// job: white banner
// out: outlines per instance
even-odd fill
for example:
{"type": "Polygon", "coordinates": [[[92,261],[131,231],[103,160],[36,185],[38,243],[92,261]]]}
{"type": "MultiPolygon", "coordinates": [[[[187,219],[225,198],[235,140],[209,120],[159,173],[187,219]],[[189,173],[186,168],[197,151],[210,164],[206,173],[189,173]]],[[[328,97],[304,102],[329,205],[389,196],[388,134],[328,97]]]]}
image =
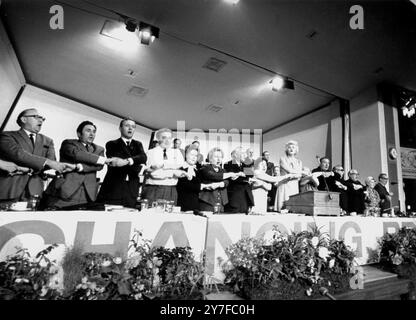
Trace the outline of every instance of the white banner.
{"type": "Polygon", "coordinates": [[[38,253],[46,245],[56,243],[61,245],[52,252],[51,258],[60,260],[65,248],[79,242],[87,252],[105,252],[125,257],[129,242],[135,229],[142,231],[144,239],[152,240],[152,246],[162,246],[171,248],[175,246],[191,246],[198,261],[204,249],[207,257],[207,273],[218,279],[223,280],[219,258],[226,262],[225,248],[243,237],[267,237],[272,234],[275,225],[283,232],[302,231],[316,225],[322,233],[327,233],[332,239],[342,239],[356,252],[358,264],[368,264],[378,248],[378,240],[386,232],[394,232],[403,226],[416,227],[416,220],[411,218],[336,217],[317,217],[297,215],[296,214],[255,216],[234,214],[226,215],[215,215],[208,219],[192,215],[182,214],[86,212],[44,212],[32,213],[2,212],[0,216],[0,260],[4,259],[6,255],[14,253],[16,246],[29,249],[30,254],[38,253]]]}

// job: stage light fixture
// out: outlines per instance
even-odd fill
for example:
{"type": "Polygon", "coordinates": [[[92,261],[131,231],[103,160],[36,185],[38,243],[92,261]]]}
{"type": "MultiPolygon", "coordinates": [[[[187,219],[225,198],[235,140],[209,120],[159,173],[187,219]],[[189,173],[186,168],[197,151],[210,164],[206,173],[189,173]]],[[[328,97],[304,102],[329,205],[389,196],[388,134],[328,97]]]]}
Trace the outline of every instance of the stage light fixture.
{"type": "Polygon", "coordinates": [[[135,20],[131,19],[127,19],[125,22],[126,28],[129,32],[135,32],[137,28],[137,22],[135,20]]]}
{"type": "Polygon", "coordinates": [[[294,83],[293,81],[286,78],[280,76],[276,76],[275,78],[270,81],[270,82],[272,86],[272,90],[278,92],[278,91],[289,90],[294,90],[294,83]]]}
{"type": "Polygon", "coordinates": [[[142,44],[148,45],[153,42],[155,38],[159,38],[159,28],[156,27],[140,21],[139,26],[139,37],[142,44]]]}

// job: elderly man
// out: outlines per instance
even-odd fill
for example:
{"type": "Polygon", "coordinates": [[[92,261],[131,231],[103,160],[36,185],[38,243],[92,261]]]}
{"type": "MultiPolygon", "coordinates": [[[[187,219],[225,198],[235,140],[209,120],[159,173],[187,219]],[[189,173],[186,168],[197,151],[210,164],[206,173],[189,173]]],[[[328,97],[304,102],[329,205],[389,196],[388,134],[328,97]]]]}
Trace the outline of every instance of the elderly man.
{"type": "Polygon", "coordinates": [[[42,196],[44,188],[44,171],[48,169],[54,169],[60,174],[64,172],[68,172],[73,170],[74,166],[64,163],[56,162],[53,140],[46,136],[39,133],[45,120],[43,116],[39,115],[38,110],[33,108],[24,110],[17,116],[17,123],[21,130],[4,132],[0,133],[0,153],[3,160],[12,162],[18,166],[26,167],[34,171],[30,174],[6,175],[0,176],[0,201],[4,202],[25,201],[34,195],[42,196]]]}
{"type": "Polygon", "coordinates": [[[249,147],[246,151],[246,156],[243,162],[244,167],[254,167],[254,160],[255,162],[254,155],[254,151],[250,148],[249,147]]]}
{"type": "Polygon", "coordinates": [[[378,192],[381,200],[380,204],[381,212],[384,213],[389,213],[394,210],[392,210],[391,198],[393,195],[393,193],[388,191],[386,187],[389,180],[388,175],[385,173],[381,173],[378,178],[379,182],[375,185],[374,189],[378,192]]]}
{"type": "Polygon", "coordinates": [[[139,189],[140,183],[139,174],[142,168],[146,163],[147,157],[145,153],[141,142],[133,138],[136,126],[135,121],[129,118],[121,120],[119,128],[121,136],[119,139],[107,142],[106,147],[106,153],[107,157],[117,157],[122,159],[119,167],[109,167],[100,190],[98,197],[98,201],[113,204],[134,208],[139,194],[139,189]]]}
{"type": "Polygon", "coordinates": [[[93,143],[96,135],[96,127],[91,121],[83,121],[76,129],[78,139],[68,139],[63,141],[60,150],[60,160],[71,163],[77,168],[74,171],[66,174],[62,177],[56,177],[49,185],[45,193],[46,194],[44,207],[57,208],[62,208],[70,206],[77,206],[96,201],[98,186],[96,172],[101,170],[104,164],[111,164],[117,166],[124,164],[121,159],[115,158],[104,158],[104,148],[93,143]]]}
{"type": "Polygon", "coordinates": [[[337,165],[333,167],[333,171],[334,175],[333,176],[328,178],[328,183],[330,191],[337,192],[341,193],[339,197],[340,201],[339,203],[342,210],[343,210],[342,214],[345,214],[348,210],[348,196],[347,191],[348,189],[343,178],[344,172],[343,166],[341,165],[337,165]]]}
{"type": "Polygon", "coordinates": [[[158,141],[158,145],[154,148],[148,151],[147,156],[146,182],[143,188],[141,197],[148,200],[150,204],[159,199],[174,201],[175,206],[177,201],[177,193],[176,186],[179,178],[186,175],[185,171],[179,170],[184,165],[184,159],[179,149],[173,149],[171,145],[172,143],[172,131],[166,128],[162,128],[156,132],[155,136],[158,141]]]}
{"type": "Polygon", "coordinates": [[[226,172],[231,172],[238,173],[238,176],[232,178],[228,186],[228,203],[225,208],[225,212],[234,213],[248,213],[251,207],[254,206],[254,200],[250,184],[243,171],[244,171],[242,161],[242,151],[240,146],[231,152],[232,160],[223,165],[226,172]]]}
{"type": "Polygon", "coordinates": [[[359,174],[356,169],[351,169],[348,174],[350,178],[344,183],[347,188],[348,202],[348,212],[352,215],[359,214],[363,214],[365,208],[364,197],[364,185],[358,180],[359,174]]]}
{"type": "Polygon", "coordinates": [[[173,141],[173,148],[175,149],[179,149],[182,154],[185,160],[185,153],[184,149],[181,149],[181,145],[182,143],[181,139],[177,138],[176,137],[173,141]]]}

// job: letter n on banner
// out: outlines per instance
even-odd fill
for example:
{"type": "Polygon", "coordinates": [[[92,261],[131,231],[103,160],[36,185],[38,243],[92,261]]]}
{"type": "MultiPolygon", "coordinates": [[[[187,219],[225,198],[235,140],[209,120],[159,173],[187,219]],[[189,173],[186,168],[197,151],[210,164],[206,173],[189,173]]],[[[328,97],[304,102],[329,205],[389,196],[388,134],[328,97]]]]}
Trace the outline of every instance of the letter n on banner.
{"type": "Polygon", "coordinates": [[[180,222],[176,221],[172,222],[164,222],[153,241],[152,247],[165,247],[170,237],[171,235],[172,237],[175,247],[186,247],[190,246],[183,223],[179,221],[180,222]]]}
{"type": "Polygon", "coordinates": [[[95,222],[78,222],[77,227],[74,243],[75,246],[78,245],[82,247],[84,252],[89,252],[106,253],[119,255],[119,254],[123,257],[127,256],[128,247],[130,239],[131,227],[131,222],[117,222],[116,225],[114,240],[112,244],[103,244],[93,245],[92,242],[93,234],[94,230],[95,222]]]}
{"type": "Polygon", "coordinates": [[[7,224],[0,227],[0,251],[8,241],[18,235],[23,234],[36,234],[41,236],[44,240],[45,244],[65,244],[65,237],[63,231],[56,225],[50,222],[44,221],[31,220],[27,221],[19,221],[7,224]]]}
{"type": "Polygon", "coordinates": [[[215,248],[216,244],[216,240],[218,240],[222,247],[225,249],[231,245],[232,241],[223,226],[221,222],[217,221],[212,221],[208,220],[208,226],[206,244],[205,251],[206,249],[206,273],[209,275],[213,275],[215,271],[215,264],[216,252],[215,248]]]}

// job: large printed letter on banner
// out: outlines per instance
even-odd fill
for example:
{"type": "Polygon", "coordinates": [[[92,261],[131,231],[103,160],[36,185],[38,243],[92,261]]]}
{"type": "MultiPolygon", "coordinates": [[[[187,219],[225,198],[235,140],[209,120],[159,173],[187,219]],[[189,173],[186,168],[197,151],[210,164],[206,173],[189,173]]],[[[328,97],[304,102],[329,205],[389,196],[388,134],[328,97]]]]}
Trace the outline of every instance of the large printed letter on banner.
{"type": "Polygon", "coordinates": [[[190,246],[183,223],[175,221],[176,222],[164,222],[153,241],[152,247],[165,247],[170,237],[172,236],[174,247],[188,247],[190,246]]]}
{"type": "Polygon", "coordinates": [[[45,244],[65,244],[65,237],[63,231],[56,225],[50,222],[33,220],[29,220],[27,221],[20,221],[14,222],[4,225],[0,227],[0,251],[8,241],[16,236],[23,234],[36,234],[41,236],[44,240],[45,244]]]}
{"type": "Polygon", "coordinates": [[[121,255],[122,257],[126,257],[129,243],[130,239],[131,227],[132,222],[117,222],[115,230],[114,240],[112,244],[101,244],[93,245],[92,242],[93,235],[95,222],[78,222],[74,243],[74,245],[79,246],[83,248],[84,252],[88,252],[109,253],[115,255],[121,255]]]}

